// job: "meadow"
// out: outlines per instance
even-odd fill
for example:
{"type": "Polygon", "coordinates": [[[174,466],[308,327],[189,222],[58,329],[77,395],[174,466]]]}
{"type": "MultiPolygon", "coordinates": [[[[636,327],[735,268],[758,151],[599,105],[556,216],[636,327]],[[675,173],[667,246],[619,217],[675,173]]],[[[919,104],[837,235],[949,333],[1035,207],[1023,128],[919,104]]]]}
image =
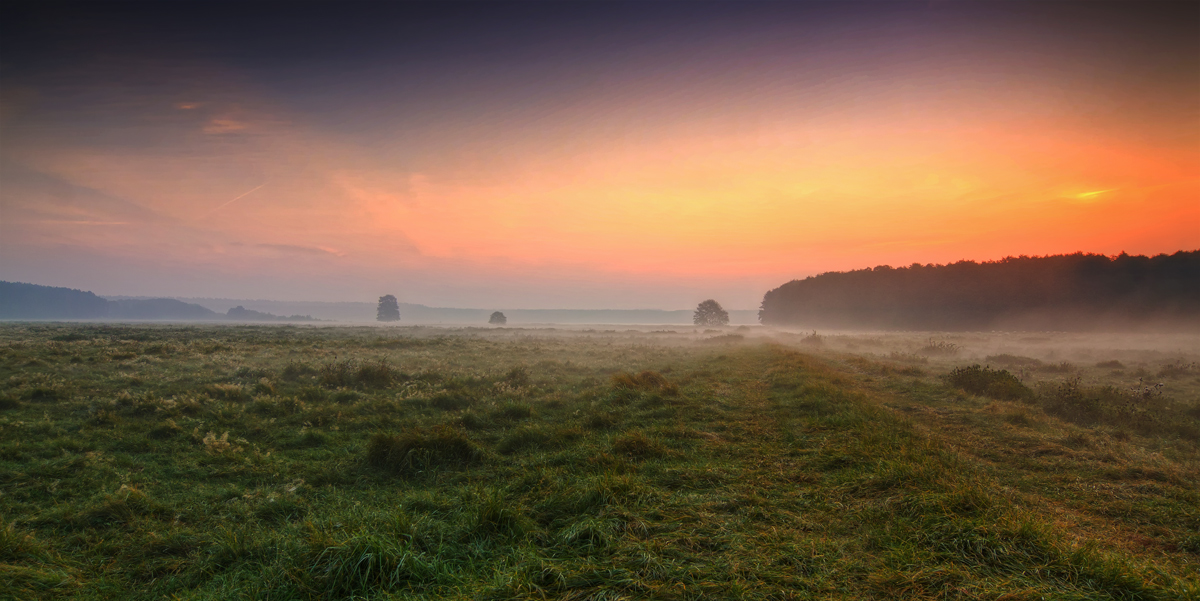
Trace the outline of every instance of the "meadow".
{"type": "Polygon", "coordinates": [[[23,599],[1200,599],[1200,344],[1194,338],[1023,333],[804,333],[760,328],[475,328],[65,324],[9,323],[0,334],[0,598],[23,599]]]}

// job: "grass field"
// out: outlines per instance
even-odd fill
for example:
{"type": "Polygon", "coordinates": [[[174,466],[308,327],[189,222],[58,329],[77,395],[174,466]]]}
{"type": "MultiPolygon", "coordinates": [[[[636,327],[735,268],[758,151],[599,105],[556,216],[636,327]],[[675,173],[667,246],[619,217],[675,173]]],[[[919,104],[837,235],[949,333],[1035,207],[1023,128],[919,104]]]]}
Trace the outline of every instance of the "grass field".
{"type": "Polygon", "coordinates": [[[751,328],[590,330],[481,328],[7,324],[0,331],[0,598],[343,599],[347,598],[578,599],[1200,599],[1200,343],[1184,338],[995,334],[804,334],[751,328]]]}

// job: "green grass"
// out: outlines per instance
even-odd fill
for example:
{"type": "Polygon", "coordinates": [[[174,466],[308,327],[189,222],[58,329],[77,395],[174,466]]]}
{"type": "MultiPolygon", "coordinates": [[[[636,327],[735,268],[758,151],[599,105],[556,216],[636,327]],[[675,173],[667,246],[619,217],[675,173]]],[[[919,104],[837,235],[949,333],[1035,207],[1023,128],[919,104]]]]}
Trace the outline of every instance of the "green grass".
{"type": "Polygon", "coordinates": [[[983,349],[1012,369],[1071,363],[1070,371],[1011,372],[973,366],[980,347],[997,339],[822,335],[750,332],[718,340],[706,332],[188,326],[7,324],[0,331],[0,599],[279,599],[406,598],[517,599],[849,599],[1195,599],[1200,592],[1200,458],[1197,402],[1190,364],[1178,357],[1125,355],[1033,358],[1004,348],[983,349]],[[1173,374],[1164,385],[1129,386],[1125,368],[1173,374]],[[955,352],[921,353],[927,338],[955,352]]]}

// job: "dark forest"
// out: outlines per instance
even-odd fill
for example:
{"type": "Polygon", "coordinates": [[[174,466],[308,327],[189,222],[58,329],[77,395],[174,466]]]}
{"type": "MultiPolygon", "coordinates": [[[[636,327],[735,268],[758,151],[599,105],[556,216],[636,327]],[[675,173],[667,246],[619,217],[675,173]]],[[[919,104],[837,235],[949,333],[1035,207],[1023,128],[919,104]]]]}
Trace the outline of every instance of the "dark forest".
{"type": "Polygon", "coordinates": [[[1158,330],[1200,327],[1200,251],[1183,251],[1151,257],[1122,254],[1114,257],[1082,253],[1037,257],[1021,256],[986,262],[963,261],[945,265],[880,266],[847,272],[831,272],[789,282],[765,294],[759,316],[764,325],[860,329],[974,331],[998,329],[1076,331],[1145,329],[1158,330]]]}

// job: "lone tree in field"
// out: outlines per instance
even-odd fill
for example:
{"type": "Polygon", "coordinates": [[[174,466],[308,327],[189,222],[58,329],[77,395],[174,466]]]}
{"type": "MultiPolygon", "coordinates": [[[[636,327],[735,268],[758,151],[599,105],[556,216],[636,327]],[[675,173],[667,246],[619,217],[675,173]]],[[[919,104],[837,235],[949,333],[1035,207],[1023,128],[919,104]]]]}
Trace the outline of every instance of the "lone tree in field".
{"type": "Polygon", "coordinates": [[[506,325],[507,319],[505,315],[501,311],[497,311],[492,313],[489,319],[489,324],[498,325],[506,325]]]}
{"type": "Polygon", "coordinates": [[[401,320],[397,300],[394,295],[386,295],[379,298],[377,313],[377,321],[386,322],[392,322],[401,320]]]}
{"type": "Polygon", "coordinates": [[[710,299],[700,303],[695,311],[693,320],[695,325],[712,326],[726,325],[730,322],[728,314],[717,301],[710,299]]]}

